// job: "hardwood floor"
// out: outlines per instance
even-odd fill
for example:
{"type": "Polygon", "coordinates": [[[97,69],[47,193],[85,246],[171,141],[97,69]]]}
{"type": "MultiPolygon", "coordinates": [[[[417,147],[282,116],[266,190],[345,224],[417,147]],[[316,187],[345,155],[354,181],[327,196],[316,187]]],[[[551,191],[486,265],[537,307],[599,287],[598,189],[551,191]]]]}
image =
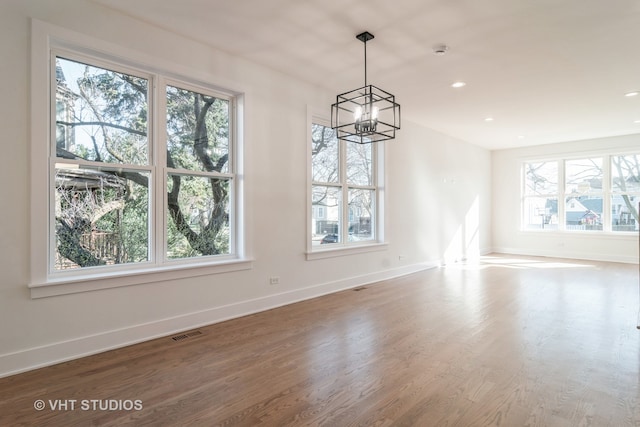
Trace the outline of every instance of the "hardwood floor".
{"type": "Polygon", "coordinates": [[[495,255],[483,258],[478,264],[448,266],[335,294],[202,328],[196,333],[175,341],[169,337],[6,378],[0,380],[0,426],[134,425],[351,426],[640,426],[640,331],[636,329],[638,305],[638,265],[495,255]],[[46,407],[39,411],[33,407],[40,398],[46,407]],[[50,406],[66,402],[66,410],[50,406]]]}

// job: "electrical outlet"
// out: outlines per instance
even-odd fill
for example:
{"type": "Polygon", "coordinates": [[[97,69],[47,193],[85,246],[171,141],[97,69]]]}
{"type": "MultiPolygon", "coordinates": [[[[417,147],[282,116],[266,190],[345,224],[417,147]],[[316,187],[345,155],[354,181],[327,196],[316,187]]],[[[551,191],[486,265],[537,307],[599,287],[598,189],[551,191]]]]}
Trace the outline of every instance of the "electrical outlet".
{"type": "Polygon", "coordinates": [[[278,285],[279,283],[280,278],[277,276],[272,276],[274,277],[270,277],[270,285],[278,285]]]}

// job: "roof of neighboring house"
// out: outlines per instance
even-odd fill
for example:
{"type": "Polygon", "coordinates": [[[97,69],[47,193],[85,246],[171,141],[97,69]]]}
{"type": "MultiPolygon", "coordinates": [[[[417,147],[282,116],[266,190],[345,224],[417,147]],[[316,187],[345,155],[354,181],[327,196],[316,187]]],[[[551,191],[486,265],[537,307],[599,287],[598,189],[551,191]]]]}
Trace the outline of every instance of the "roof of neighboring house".
{"type": "Polygon", "coordinates": [[[591,198],[593,199],[588,199],[580,200],[580,201],[584,207],[585,207],[589,210],[594,212],[600,214],[603,212],[603,199],[601,198],[591,198]]]}

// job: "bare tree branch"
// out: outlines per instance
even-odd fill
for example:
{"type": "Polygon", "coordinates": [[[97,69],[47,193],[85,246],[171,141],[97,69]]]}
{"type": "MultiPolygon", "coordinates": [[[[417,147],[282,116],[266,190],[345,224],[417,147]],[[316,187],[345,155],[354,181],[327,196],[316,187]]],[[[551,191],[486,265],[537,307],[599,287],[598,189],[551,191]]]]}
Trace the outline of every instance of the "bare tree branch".
{"type": "Polygon", "coordinates": [[[93,126],[110,127],[125,131],[131,133],[143,136],[147,136],[147,132],[140,131],[132,128],[111,123],[103,121],[92,121],[84,122],[86,121],[78,122],[70,122],[57,120],[56,123],[62,125],[74,127],[77,126],[93,126]]]}

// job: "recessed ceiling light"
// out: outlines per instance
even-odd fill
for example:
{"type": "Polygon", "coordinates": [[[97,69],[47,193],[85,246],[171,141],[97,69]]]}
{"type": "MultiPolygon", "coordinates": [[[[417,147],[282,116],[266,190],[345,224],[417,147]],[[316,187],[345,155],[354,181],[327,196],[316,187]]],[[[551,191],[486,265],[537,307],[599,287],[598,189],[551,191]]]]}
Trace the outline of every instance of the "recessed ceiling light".
{"type": "Polygon", "coordinates": [[[640,92],[636,91],[632,91],[634,92],[629,92],[624,95],[627,97],[632,97],[636,96],[640,94],[640,92]]]}
{"type": "Polygon", "coordinates": [[[523,139],[526,137],[524,135],[520,135],[519,134],[518,139],[523,139]]]}
{"type": "Polygon", "coordinates": [[[433,46],[433,53],[438,56],[444,56],[449,49],[450,48],[446,45],[443,44],[439,45],[433,46]]]}
{"type": "Polygon", "coordinates": [[[492,117],[488,117],[483,120],[486,122],[490,122],[494,120],[492,117]]]}
{"type": "Polygon", "coordinates": [[[639,124],[640,124],[640,119],[636,120],[635,119],[634,123],[639,124]]]}
{"type": "Polygon", "coordinates": [[[459,82],[454,82],[451,86],[451,87],[456,88],[460,88],[466,86],[466,83],[461,81],[457,81],[459,82]]]}

